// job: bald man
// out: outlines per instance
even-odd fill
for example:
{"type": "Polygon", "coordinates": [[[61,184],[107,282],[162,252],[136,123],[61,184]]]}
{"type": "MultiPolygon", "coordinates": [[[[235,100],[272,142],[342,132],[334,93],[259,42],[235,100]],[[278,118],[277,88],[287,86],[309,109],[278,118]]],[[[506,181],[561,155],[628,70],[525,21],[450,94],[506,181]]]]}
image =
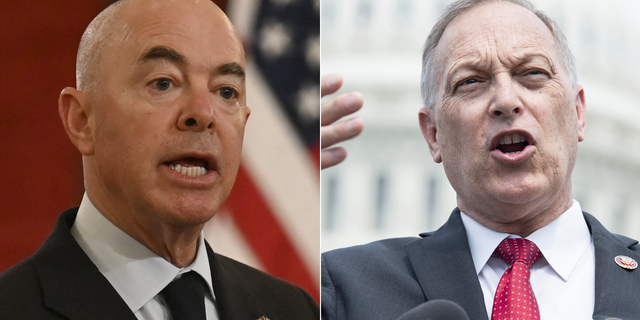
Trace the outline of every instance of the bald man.
{"type": "Polygon", "coordinates": [[[222,11],[209,0],[125,0],[110,6],[93,20],[81,38],[77,62],[77,88],[64,88],[59,99],[59,113],[68,136],[82,155],[86,193],[80,205],[61,214],[52,233],[34,255],[0,275],[0,319],[188,319],[315,319],[319,318],[318,307],[308,294],[301,289],[230,259],[214,253],[203,238],[202,229],[218,210],[230,193],[239,167],[244,129],[251,111],[246,105],[244,51],[232,25],[222,11]]]}

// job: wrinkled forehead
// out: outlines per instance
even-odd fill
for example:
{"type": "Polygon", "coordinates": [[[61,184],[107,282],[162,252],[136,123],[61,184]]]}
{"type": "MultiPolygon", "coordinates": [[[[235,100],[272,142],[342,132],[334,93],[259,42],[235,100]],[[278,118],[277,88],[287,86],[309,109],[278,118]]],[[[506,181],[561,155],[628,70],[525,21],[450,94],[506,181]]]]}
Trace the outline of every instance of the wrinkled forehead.
{"type": "Polygon", "coordinates": [[[115,18],[118,23],[114,23],[110,35],[113,53],[117,55],[119,50],[132,51],[139,56],[151,48],[159,46],[175,47],[178,43],[181,48],[173,48],[190,58],[223,56],[244,64],[244,54],[241,42],[237,36],[234,28],[224,13],[214,4],[210,1],[186,0],[163,0],[159,1],[129,0],[115,18]]]}
{"type": "Polygon", "coordinates": [[[458,58],[462,56],[473,56],[481,58],[494,54],[500,54],[504,56],[516,56],[521,52],[541,51],[554,56],[551,58],[557,59],[555,41],[551,32],[545,24],[535,14],[523,7],[507,2],[488,2],[469,9],[451,21],[445,30],[436,48],[438,56],[445,61],[458,58]]]}

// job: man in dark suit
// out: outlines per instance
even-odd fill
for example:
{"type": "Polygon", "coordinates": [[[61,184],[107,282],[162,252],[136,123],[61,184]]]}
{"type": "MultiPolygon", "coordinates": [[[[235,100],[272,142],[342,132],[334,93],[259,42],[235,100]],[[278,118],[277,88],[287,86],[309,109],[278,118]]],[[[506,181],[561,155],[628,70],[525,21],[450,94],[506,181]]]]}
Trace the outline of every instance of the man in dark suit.
{"type": "MultiPolygon", "coordinates": [[[[446,175],[456,192],[458,205],[444,226],[419,238],[388,239],[365,245],[323,253],[322,262],[322,319],[393,319],[426,301],[441,299],[454,301],[464,309],[471,319],[604,319],[610,317],[640,320],[640,305],[635,294],[640,286],[640,271],[636,271],[640,248],[637,241],[610,233],[592,216],[581,211],[579,202],[572,200],[571,174],[576,160],[578,143],[585,138],[586,127],[584,90],[578,83],[575,63],[562,32],[553,21],[525,0],[492,1],[460,0],[448,6],[428,37],[423,54],[422,91],[424,106],[419,113],[420,126],[434,161],[443,164],[446,175]]],[[[326,104],[338,110],[345,105],[337,99],[326,104]]]]}
{"type": "Polygon", "coordinates": [[[239,165],[245,125],[251,111],[246,105],[245,60],[242,44],[224,13],[209,0],[125,0],[112,5],[94,19],[82,37],[77,60],[77,88],[65,88],[60,95],[59,112],[66,132],[82,155],[86,193],[79,208],[68,210],[60,216],[52,233],[34,255],[0,275],[0,319],[185,319],[195,312],[195,319],[318,319],[318,307],[308,294],[299,288],[235,261],[214,253],[203,238],[202,227],[216,213],[231,191],[239,165]]]}

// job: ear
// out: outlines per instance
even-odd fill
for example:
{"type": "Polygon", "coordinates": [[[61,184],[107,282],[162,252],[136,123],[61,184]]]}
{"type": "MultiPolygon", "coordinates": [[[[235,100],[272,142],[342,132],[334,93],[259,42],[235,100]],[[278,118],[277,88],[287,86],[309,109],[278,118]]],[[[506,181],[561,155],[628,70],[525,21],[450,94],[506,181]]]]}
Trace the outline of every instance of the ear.
{"type": "Polygon", "coordinates": [[[251,115],[251,111],[250,107],[246,106],[245,105],[246,110],[246,114],[245,123],[245,125],[248,120],[250,115],[251,115]]]}
{"type": "Polygon", "coordinates": [[[586,104],[583,87],[580,85],[576,85],[573,89],[573,94],[574,92],[576,110],[578,122],[578,141],[581,142],[585,139],[586,135],[586,104]]]}
{"type": "Polygon", "coordinates": [[[90,108],[87,102],[86,94],[74,88],[67,87],[61,92],[58,103],[58,111],[64,127],[71,141],[84,157],[94,154],[92,132],[89,121],[90,108]]]}
{"type": "Polygon", "coordinates": [[[429,147],[430,152],[434,161],[437,163],[441,163],[442,161],[439,143],[438,144],[437,137],[437,130],[435,120],[435,113],[432,109],[428,109],[424,107],[419,110],[419,122],[422,133],[429,147]]]}

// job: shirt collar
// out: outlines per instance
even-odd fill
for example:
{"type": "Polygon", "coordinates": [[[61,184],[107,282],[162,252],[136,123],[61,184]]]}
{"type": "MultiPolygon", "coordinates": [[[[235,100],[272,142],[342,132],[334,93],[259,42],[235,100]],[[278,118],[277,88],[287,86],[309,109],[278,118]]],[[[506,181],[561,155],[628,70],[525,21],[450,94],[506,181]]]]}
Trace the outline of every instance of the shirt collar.
{"type": "Polygon", "coordinates": [[[199,274],[206,282],[212,298],[215,300],[208,257],[202,232],[199,238],[195,260],[192,264],[184,268],[176,267],[124,232],[103,216],[92,203],[86,193],[83,198],[74,224],[70,231],[80,246],[127,304],[131,310],[135,312],[152,299],[177,276],[193,270],[199,274]]]}
{"type": "MultiPolygon", "coordinates": [[[[578,202],[573,200],[571,207],[552,222],[534,232],[526,238],[536,244],[551,267],[567,282],[578,261],[591,242],[591,235],[578,202]]],[[[480,272],[502,240],[508,237],[519,237],[511,234],[497,232],[482,225],[461,211],[461,217],[466,230],[473,261],[476,269],[476,274],[480,272]]]]}

